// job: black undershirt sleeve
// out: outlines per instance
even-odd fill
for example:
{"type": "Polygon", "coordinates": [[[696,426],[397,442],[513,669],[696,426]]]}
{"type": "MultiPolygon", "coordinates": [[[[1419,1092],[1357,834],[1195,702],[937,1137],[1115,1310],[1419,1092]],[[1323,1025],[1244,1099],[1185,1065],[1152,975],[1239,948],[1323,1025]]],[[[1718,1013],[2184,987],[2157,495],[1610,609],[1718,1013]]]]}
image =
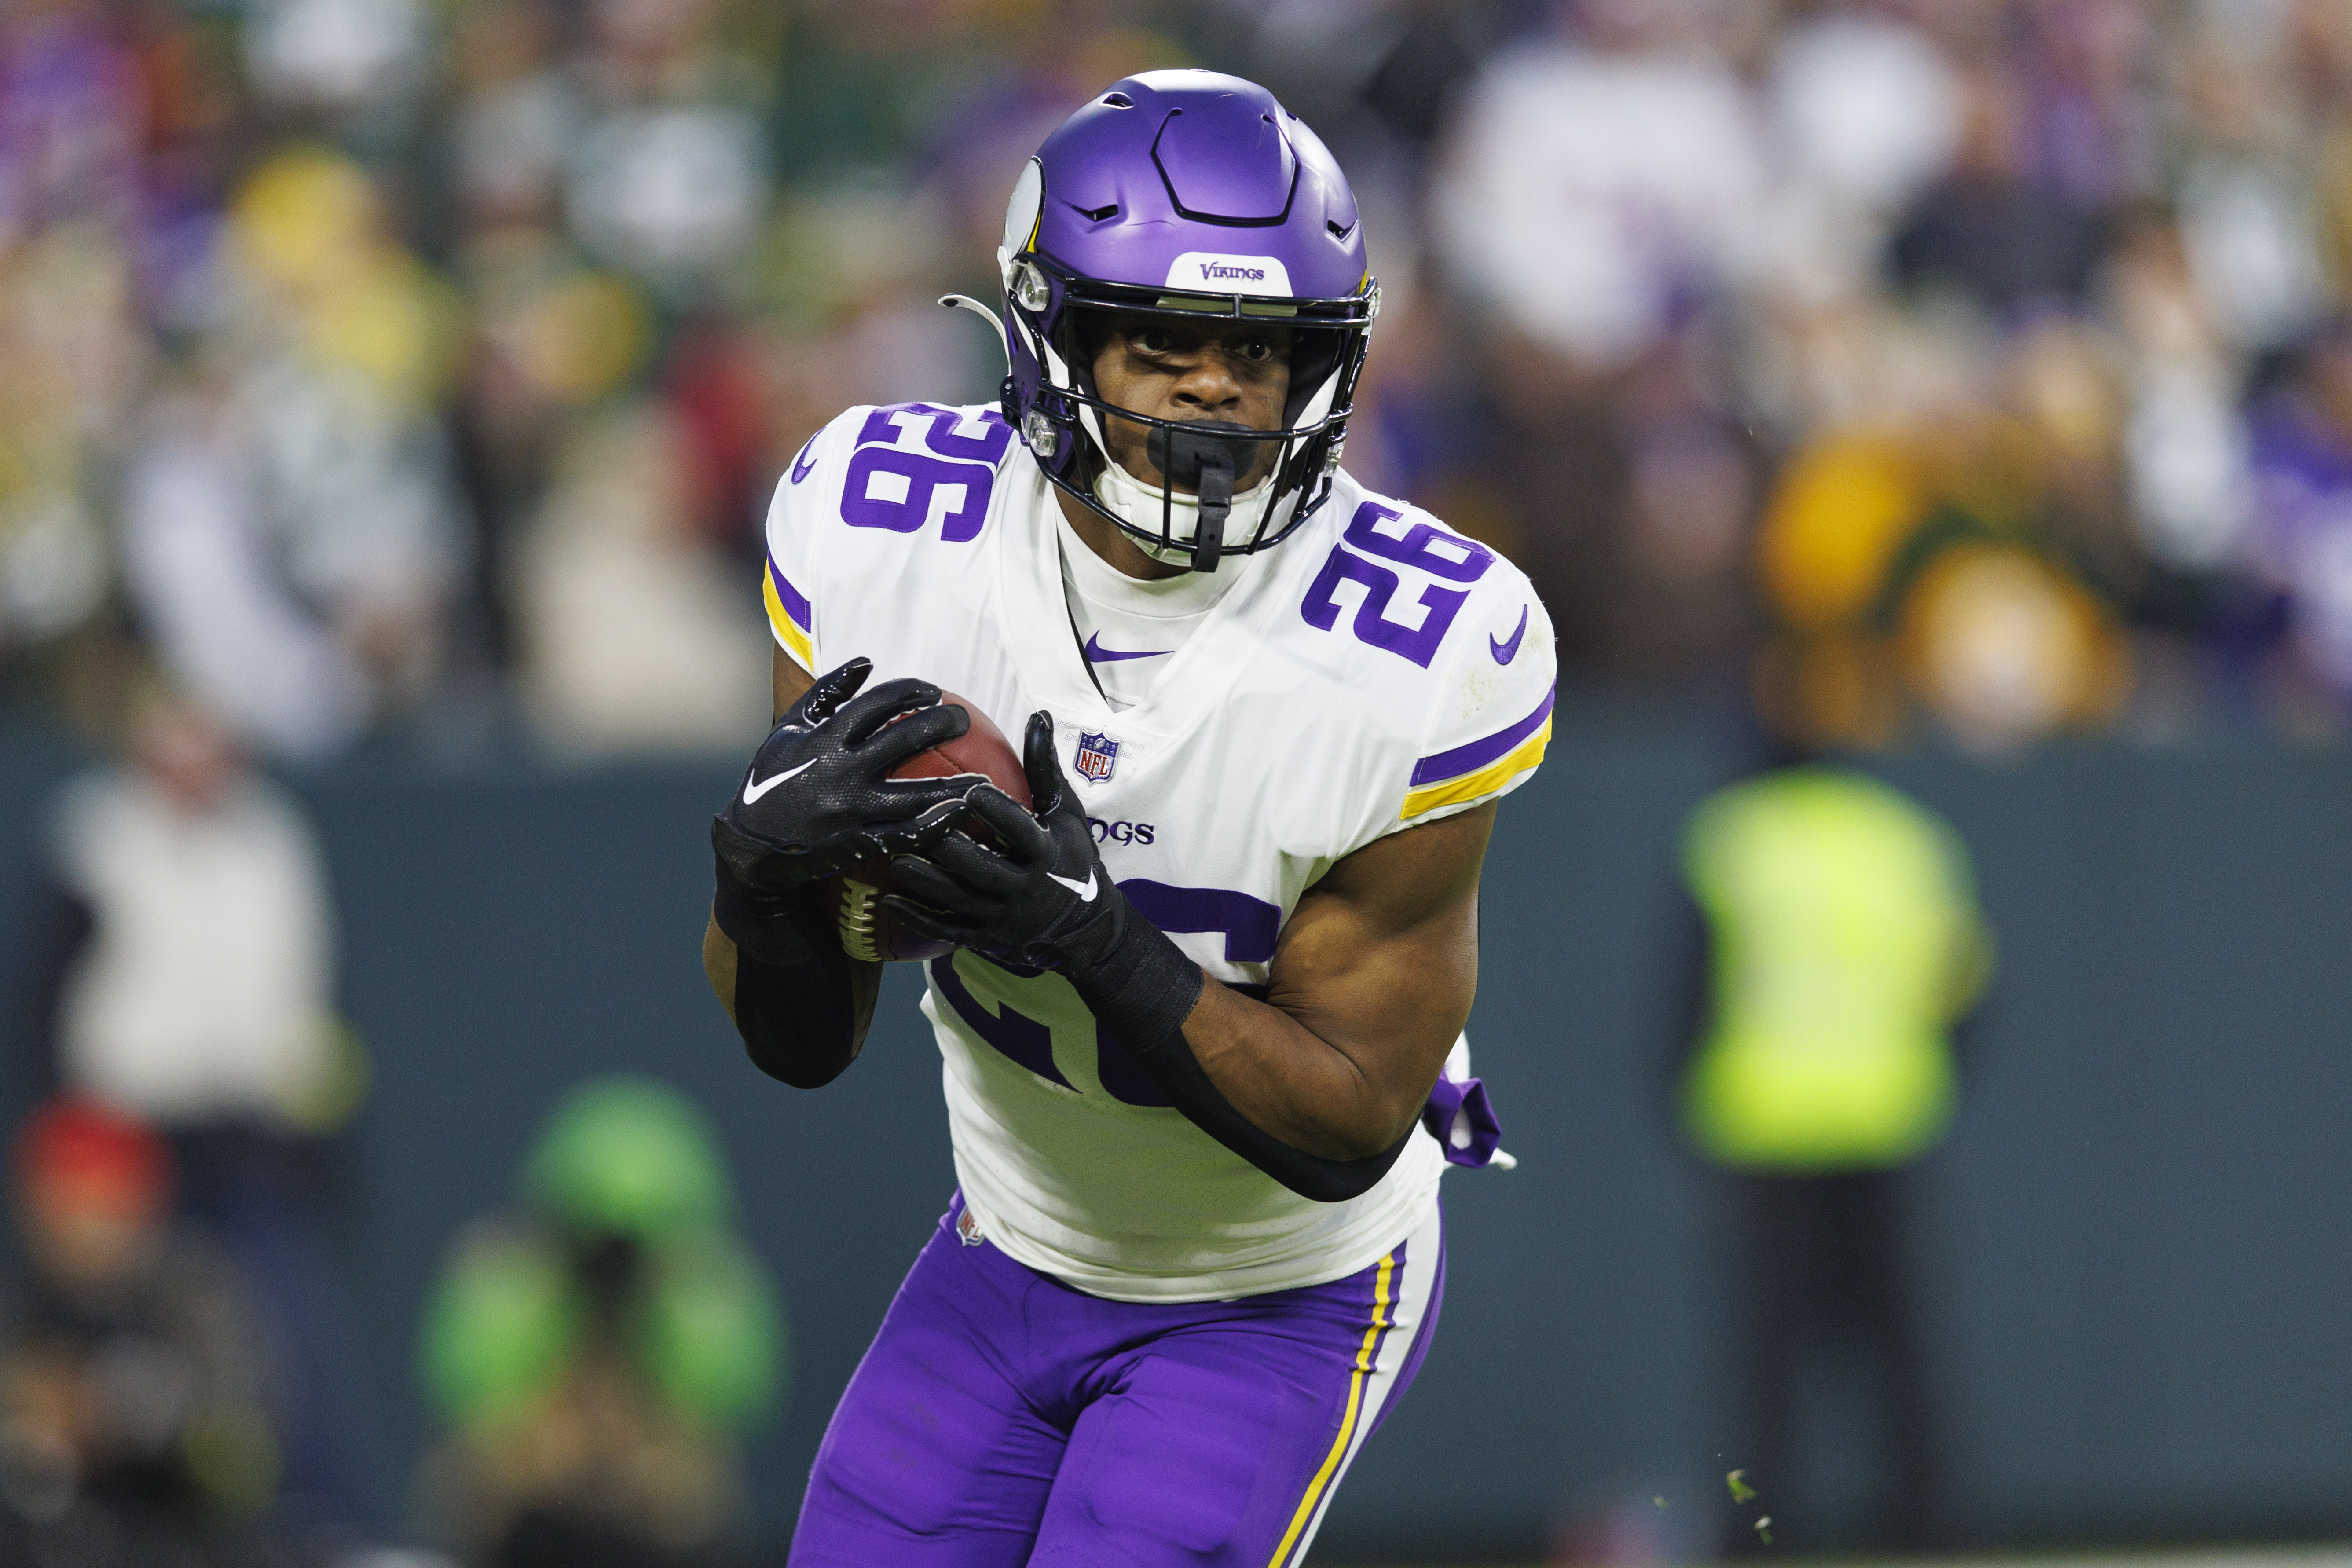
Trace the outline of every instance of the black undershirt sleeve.
{"type": "Polygon", "coordinates": [[[843,951],[824,913],[817,887],[782,892],[747,887],[721,861],[717,877],[712,916],[738,950],[733,1016],[749,1056],[761,1071],[795,1088],[818,1089],[840,1075],[861,1050],[878,992],[880,965],[856,963],[843,951]]]}
{"type": "Polygon", "coordinates": [[[1362,1194],[1385,1176],[1414,1133],[1414,1126],[1380,1154],[1354,1160],[1334,1160],[1303,1152],[1263,1131],[1234,1107],[1201,1066],[1182,1035],[1182,1026],[1208,978],[1156,927],[1130,910],[1122,910],[1120,929],[1105,955],[1069,978],[1090,1010],[1180,1111],[1219,1142],[1294,1193],[1316,1202],[1340,1203],[1362,1194]]]}

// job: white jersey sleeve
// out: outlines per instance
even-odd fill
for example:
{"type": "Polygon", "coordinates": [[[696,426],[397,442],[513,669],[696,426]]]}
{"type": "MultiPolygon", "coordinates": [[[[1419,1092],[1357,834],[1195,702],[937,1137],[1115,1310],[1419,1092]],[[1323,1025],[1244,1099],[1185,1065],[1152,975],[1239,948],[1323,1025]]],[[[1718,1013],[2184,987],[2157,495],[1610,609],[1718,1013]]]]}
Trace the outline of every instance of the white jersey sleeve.
{"type": "Polygon", "coordinates": [[[767,518],[762,596],[772,634],[786,654],[814,675],[860,654],[876,659],[879,679],[909,672],[894,668],[895,638],[877,637],[865,612],[921,603],[940,558],[926,546],[970,546],[980,537],[1013,436],[994,408],[913,404],[851,407],[810,438],[779,482],[767,518]]]}
{"type": "Polygon", "coordinates": [[[842,454],[850,435],[870,410],[856,407],[838,416],[809,438],[778,484],[766,520],[761,595],[772,633],[786,655],[812,675],[824,671],[817,650],[817,622],[814,594],[818,586],[819,542],[824,523],[837,513],[842,454]],[[830,457],[833,483],[807,483],[830,457]]]}
{"type": "Polygon", "coordinates": [[[1307,595],[1304,614],[1308,626],[1351,631],[1348,643],[1370,646],[1343,676],[1360,742],[1357,799],[1364,812],[1349,847],[1496,799],[1533,775],[1549,741],[1556,662],[1551,624],[1525,574],[1506,559],[1410,504],[1356,491],[1338,543],[1307,595]]]}
{"type": "Polygon", "coordinates": [[[1459,616],[1463,626],[1442,649],[1434,702],[1391,831],[1440,819],[1501,797],[1531,777],[1545,754],[1552,730],[1556,659],[1552,624],[1525,575],[1498,556],[1472,589],[1459,616]]]}

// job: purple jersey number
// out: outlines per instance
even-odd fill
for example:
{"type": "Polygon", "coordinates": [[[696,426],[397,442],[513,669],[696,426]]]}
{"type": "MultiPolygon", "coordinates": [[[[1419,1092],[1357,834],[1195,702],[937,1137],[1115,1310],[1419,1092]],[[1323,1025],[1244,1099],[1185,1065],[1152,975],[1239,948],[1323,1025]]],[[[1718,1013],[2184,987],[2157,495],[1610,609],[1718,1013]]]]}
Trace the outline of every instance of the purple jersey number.
{"type": "MultiPolygon", "coordinates": [[[[992,1015],[956,973],[952,954],[931,959],[926,968],[955,1012],[972,1031],[1003,1056],[1034,1074],[1065,1088],[1075,1089],[1060,1072],[1054,1059],[1050,1027],[1018,1012],[1002,1001],[992,1015]]],[[[1030,973],[1024,968],[1003,965],[1014,973],[1030,973]]]]}
{"type": "MultiPolygon", "coordinates": [[[[1228,889],[1183,888],[1139,879],[1118,883],[1138,911],[1165,931],[1222,933],[1226,961],[1240,963],[1270,962],[1274,952],[1281,913],[1275,904],[1228,889]]],[[[1049,1027],[1001,1002],[992,1015],[955,973],[952,956],[933,959],[928,967],[942,995],[972,1032],[1011,1060],[1051,1082],[1073,1089],[1055,1062],[1049,1027]]],[[[1097,1075],[1105,1092],[1121,1102],[1140,1107],[1167,1107],[1171,1103],[1112,1035],[1097,1028],[1097,1075]]],[[[1027,977],[1041,973],[1020,964],[989,960],[1010,973],[1027,977]]],[[[1244,984],[1234,988],[1263,1000],[1265,986],[1244,984]]]]}
{"type": "Polygon", "coordinates": [[[1433,582],[1423,586],[1418,600],[1424,612],[1416,625],[1390,619],[1387,613],[1403,582],[1396,572],[1365,556],[1376,556],[1453,583],[1471,584],[1482,577],[1496,558],[1486,547],[1426,522],[1417,522],[1400,537],[1379,532],[1379,524],[1400,519],[1398,510],[1369,500],[1361,504],[1312,583],[1301,605],[1302,618],[1319,630],[1331,631],[1342,612],[1337,592],[1343,582],[1355,582],[1364,590],[1350,627],[1357,639],[1428,668],[1469,593],[1467,588],[1444,588],[1433,582]]]}
{"type": "Polygon", "coordinates": [[[919,402],[877,407],[861,426],[856,446],[896,445],[900,436],[900,419],[918,418],[925,422],[924,445],[929,452],[950,459],[985,463],[992,468],[1003,458],[1013,436],[1000,410],[986,408],[973,420],[981,428],[978,436],[959,433],[964,416],[955,409],[919,402]]]}
{"type": "Polygon", "coordinates": [[[979,435],[960,432],[964,417],[955,410],[921,403],[876,408],[863,424],[845,479],[841,511],[847,525],[905,533],[919,531],[937,514],[943,543],[965,542],[978,536],[987,513],[997,464],[1011,442],[1011,431],[995,410],[985,411],[978,417],[979,435]],[[902,417],[924,422],[924,453],[898,448],[902,417]]]}
{"type": "Polygon", "coordinates": [[[1484,545],[1425,521],[1413,524],[1401,538],[1380,533],[1379,524],[1400,520],[1402,514],[1396,510],[1368,500],[1359,507],[1343,535],[1346,542],[1371,554],[1425,572],[1446,580],[1467,584],[1478,581],[1494,563],[1494,553],[1484,545]]]}

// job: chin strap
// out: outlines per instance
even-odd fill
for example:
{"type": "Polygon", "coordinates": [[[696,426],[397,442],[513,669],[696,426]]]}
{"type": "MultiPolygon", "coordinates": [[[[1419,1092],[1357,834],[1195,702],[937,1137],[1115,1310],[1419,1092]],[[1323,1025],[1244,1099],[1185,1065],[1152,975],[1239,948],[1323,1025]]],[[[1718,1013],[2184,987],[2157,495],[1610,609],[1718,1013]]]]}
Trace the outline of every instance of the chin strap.
{"type": "Polygon", "coordinates": [[[1199,473],[1198,512],[1191,564],[1193,571],[1214,572],[1222,549],[1225,527],[1234,495],[1234,477],[1231,458],[1223,453],[1214,453],[1203,458],[1199,473]]]}

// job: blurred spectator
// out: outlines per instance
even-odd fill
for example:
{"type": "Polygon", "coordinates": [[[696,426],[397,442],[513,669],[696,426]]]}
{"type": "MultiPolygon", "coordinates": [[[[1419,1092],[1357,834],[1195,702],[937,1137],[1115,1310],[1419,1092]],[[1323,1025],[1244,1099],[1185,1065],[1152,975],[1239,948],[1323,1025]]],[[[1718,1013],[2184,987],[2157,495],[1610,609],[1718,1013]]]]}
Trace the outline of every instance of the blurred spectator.
{"type": "Polygon", "coordinates": [[[1501,53],[1469,87],[1432,193],[1435,260],[1473,312],[1463,323],[1478,348],[1476,444],[1454,460],[1468,495],[1440,494],[1466,527],[1489,532],[1531,571],[1559,624],[1563,657],[1636,674],[1670,671],[1725,652],[1744,629],[1739,548],[1752,512],[1757,454],[1729,415],[1710,364],[1721,343],[1705,307],[1728,287],[1764,193],[1757,108],[1727,56],[1742,39],[1727,9],[1588,0],[1567,10],[1559,36],[1501,53]]]}
{"type": "Polygon", "coordinates": [[[1684,35],[1685,5],[1639,5],[1631,0],[1584,0],[1575,34],[1498,56],[1471,89],[1435,203],[1442,249],[1465,289],[1533,344],[1580,367],[1604,369],[1625,364],[1662,341],[1693,292],[1714,285],[1728,268],[1762,192],[1755,109],[1736,76],[1684,35]]]}
{"type": "Polygon", "coordinates": [[[524,1212],[482,1222],[458,1242],[430,1300],[421,1345],[424,1379],[452,1436],[428,1465],[426,1497],[444,1528],[491,1568],[660,1568],[728,1561],[742,1500],[738,1438],[771,1406],[783,1384],[785,1348],[781,1307],[764,1270],[726,1225],[733,1201],[719,1150],[704,1117],[677,1093],[650,1080],[615,1077],[574,1089],[544,1127],[522,1176],[524,1212]]]}
{"type": "Polygon", "coordinates": [[[567,206],[574,231],[599,258],[635,272],[670,297],[687,300],[754,239],[768,195],[768,158],[757,115],[771,88],[761,64],[723,47],[715,31],[720,9],[712,0],[593,0],[586,8],[588,39],[576,73],[593,106],[590,118],[568,150],[567,206]]]}
{"type": "Polygon", "coordinates": [[[1691,1056],[1681,1084],[1682,1121],[1698,1152],[1733,1178],[1738,1280],[1729,1314],[1741,1375],[1737,1446],[1726,1451],[1763,1500],[1730,1523],[1724,1544],[1737,1555],[1776,1544],[1786,1550],[1923,1549],[1934,1543],[1937,1482],[1937,1424],[1915,1291],[1903,1173],[1941,1139],[1956,1092],[1950,1030],[1989,978],[1990,945],[1976,907],[1968,851],[1942,820],[1885,784],[1842,767],[1781,767],[1710,796],[1690,821],[1684,844],[1684,872],[1704,926],[1705,960],[1692,987],[1691,1056]],[[1872,1451],[1883,1456],[1872,1519],[1842,1539],[1815,1491],[1824,1456],[1801,1446],[1797,1409],[1843,1351],[1867,1358],[1878,1419],[1872,1451]]]}
{"type": "Polygon", "coordinates": [[[311,756],[350,742],[367,722],[371,702],[366,678],[351,651],[285,588],[276,569],[249,453],[238,438],[233,409],[216,388],[192,388],[186,396],[154,407],[148,434],[130,468],[124,499],[123,540],[127,584],[157,647],[179,680],[232,719],[257,744],[287,756],[311,756]]]}
{"type": "Polygon", "coordinates": [[[2318,336],[2299,359],[2294,374],[2265,402],[2254,428],[2252,460],[2258,500],[2253,543],[2255,557],[2287,603],[2289,653],[2280,672],[2284,696],[2305,725],[2339,732],[2352,709],[2352,322],[2338,321],[2318,336]]]}
{"type": "Polygon", "coordinates": [[[1237,36],[1234,68],[1267,85],[1332,148],[1358,189],[1388,177],[1391,160],[1417,156],[1440,134],[1457,107],[1461,96],[1507,21],[1496,7],[1456,5],[1449,0],[1373,0],[1361,4],[1302,3],[1270,6],[1224,0],[1215,8],[1237,36]]]}
{"type": "Polygon", "coordinates": [[[91,482],[91,459],[121,421],[130,417],[136,379],[146,366],[135,326],[129,259],[100,228],[69,224],[47,229],[9,252],[0,247],[0,654],[40,648],[88,622],[103,605],[108,586],[110,549],[91,482]]]}
{"type": "Polygon", "coordinates": [[[2116,623],[2113,596],[2132,588],[2138,558],[2124,526],[2113,472],[2122,415],[2102,342],[2061,318],[2047,318],[1989,341],[1978,318],[1961,315],[1908,326],[1885,321],[1854,374],[1860,388],[1843,417],[1823,421],[1786,463],[1767,505],[1758,538],[1758,581],[1777,631],[1756,665],[1757,696],[1779,730],[1821,744],[1881,744],[1898,737],[1915,703],[1970,749],[1999,753],[2112,716],[2126,692],[2129,654],[2116,623]]]}
{"type": "Polygon", "coordinates": [[[417,0],[266,0],[253,8],[244,32],[247,68],[265,97],[283,106],[311,111],[362,135],[386,133],[412,109],[431,68],[428,8],[417,0]]]}
{"type": "Polygon", "coordinates": [[[283,1129],[332,1126],[351,1110],[348,1046],[332,1009],[333,945],[330,900],[312,834],[294,805],[247,769],[233,742],[200,707],[150,688],[134,707],[126,763],[85,773],[67,785],[56,816],[51,861],[74,940],[54,955],[56,1075],[77,1089],[165,1126],[237,1121],[283,1129]]]}
{"type": "Polygon", "coordinates": [[[515,543],[538,514],[571,430],[639,374],[651,352],[655,322],[641,292],[614,274],[587,267],[551,232],[519,226],[488,229],[469,238],[462,265],[476,309],[453,423],[457,469],[478,529],[469,587],[485,660],[500,674],[510,674],[521,654],[515,627],[515,543]]]}
{"type": "Polygon", "coordinates": [[[2241,555],[2251,509],[2247,437],[2237,413],[2242,374],[2206,295],[2200,289],[2178,227],[2159,210],[2142,207],[2122,224],[2105,281],[2106,304],[2121,335],[2131,403],[2124,458],[2127,493],[2137,534],[2156,562],[2186,574],[2226,567],[2241,555]]]}
{"type": "Polygon", "coordinates": [[[451,304],[440,280],[388,235],[379,194],[354,163],[321,148],[293,148],[275,155],[237,187],[222,238],[223,319],[204,366],[163,406],[131,465],[124,503],[124,561],[131,594],[174,673],[256,742],[285,755],[310,755],[342,744],[380,712],[409,712],[439,688],[463,531],[436,409],[448,378],[455,342],[451,304]]]}
{"type": "Polygon", "coordinates": [[[2088,288],[2096,266],[2100,241],[2095,211],[2030,178],[2025,90],[2002,64],[1988,62],[1963,79],[1960,144],[1950,174],[1923,195],[1892,246],[1891,258],[1897,278],[1911,289],[1952,290],[1995,313],[2011,313],[2040,303],[2078,301],[2088,288]]]}
{"type": "Polygon", "coordinates": [[[175,1144],[185,1216],[221,1248],[249,1291],[273,1423],[287,1440],[286,1507],[335,1523],[364,1518],[346,1301],[333,1249],[341,1192],[333,1132],[350,1118],[364,1088],[364,1058],[333,1006],[335,953],[329,895],[311,829],[294,805],[249,771],[224,731],[198,705],[151,689],[133,712],[126,762],[71,780],[58,801],[50,848],[51,898],[36,988],[46,1000],[36,1037],[48,1043],[44,1068],[69,1091],[162,1129],[175,1144]]]}
{"type": "Polygon", "coordinates": [[[9,1562],[77,1568],[139,1568],[163,1563],[236,1568],[278,1561],[249,1526],[276,1489],[281,1451],[264,1408],[255,1354],[225,1268],[203,1246],[171,1224],[173,1163],[164,1143],[142,1125],[87,1104],[65,1100],[44,1106],[17,1135],[12,1170],[16,1212],[30,1268],[28,1293],[11,1314],[0,1373],[0,1555],[9,1562]]]}
{"type": "Polygon", "coordinates": [[[762,684],[770,655],[765,635],[739,614],[742,574],[693,534],[688,441],[679,421],[658,404],[621,407],[581,429],[564,446],[552,486],[534,522],[516,549],[517,616],[525,698],[551,739],[593,750],[723,745],[761,729],[769,704],[762,684]]]}
{"type": "Polygon", "coordinates": [[[2235,346],[2255,352],[2290,343],[2326,310],[2326,279],[2316,196],[2308,180],[2309,130],[2290,81],[2291,64],[2278,37],[2261,26],[2244,29],[2213,25],[2190,35],[2181,53],[2189,145],[2176,184],[2183,237],[2199,288],[2235,346]]]}

